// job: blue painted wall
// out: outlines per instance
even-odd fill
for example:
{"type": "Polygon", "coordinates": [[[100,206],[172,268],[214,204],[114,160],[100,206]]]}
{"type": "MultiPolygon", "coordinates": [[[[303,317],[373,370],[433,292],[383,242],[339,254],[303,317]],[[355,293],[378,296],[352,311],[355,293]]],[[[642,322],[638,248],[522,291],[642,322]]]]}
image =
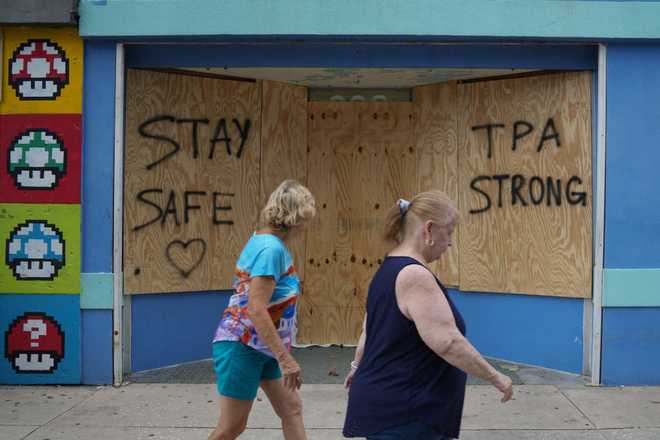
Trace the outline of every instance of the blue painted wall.
{"type": "Polygon", "coordinates": [[[607,77],[607,133],[605,235],[605,268],[660,268],[660,201],[659,180],[660,149],[658,145],[660,136],[660,44],[650,45],[613,44],[608,46],[607,77]]]}
{"type": "Polygon", "coordinates": [[[608,44],[607,81],[607,140],[605,226],[605,256],[606,280],[605,305],[614,305],[603,309],[602,348],[602,382],[611,385],[660,384],[660,307],[625,307],[637,305],[656,306],[660,285],[654,275],[660,267],[660,205],[659,178],[660,150],[657,143],[660,138],[660,44],[608,44]]]}
{"type": "Polygon", "coordinates": [[[81,343],[81,355],[82,361],[81,382],[84,384],[111,384],[113,380],[112,331],[112,310],[81,310],[81,330],[82,334],[81,343]]]}
{"type": "Polygon", "coordinates": [[[517,295],[474,293],[465,293],[450,289],[450,295],[466,321],[468,338],[483,355],[529,364],[576,373],[580,373],[582,368],[583,343],[583,299],[578,299],[517,295]]]}
{"type": "Polygon", "coordinates": [[[472,44],[452,45],[392,43],[365,43],[359,39],[351,44],[314,40],[260,44],[233,43],[228,39],[223,45],[195,44],[135,44],[126,46],[126,64],[130,67],[154,68],[183,67],[342,67],[422,68],[442,67],[447,68],[510,68],[543,69],[594,69],[597,65],[597,48],[592,45],[554,45],[550,44],[496,45],[472,44]]]}
{"type": "Polygon", "coordinates": [[[602,365],[602,383],[609,385],[660,385],[660,308],[605,308],[603,314],[602,365]]]}
{"type": "Polygon", "coordinates": [[[114,126],[115,60],[115,42],[97,42],[85,41],[83,112],[83,141],[82,152],[83,166],[82,189],[82,272],[107,273],[112,272],[113,208],[114,126]]]}
{"type": "MultiPolygon", "coordinates": [[[[583,300],[577,299],[461,292],[450,290],[450,295],[465,318],[468,326],[468,337],[482,354],[498,358],[577,373],[581,373],[583,348],[582,331],[583,300]]],[[[209,358],[211,339],[221,313],[228,301],[229,292],[214,293],[135,295],[132,299],[132,370],[138,371],[209,358]]]]}
{"type": "Polygon", "coordinates": [[[200,293],[137,295],[132,296],[132,344],[131,351],[133,371],[140,371],[180,363],[209,358],[211,357],[211,347],[213,335],[221,315],[228,302],[230,295],[229,291],[200,293]]]}
{"type": "Polygon", "coordinates": [[[82,195],[82,255],[80,312],[81,316],[81,374],[80,379],[83,384],[110,384],[113,378],[112,335],[112,314],[113,200],[115,60],[116,42],[85,41],[85,55],[83,93],[82,195]]]}

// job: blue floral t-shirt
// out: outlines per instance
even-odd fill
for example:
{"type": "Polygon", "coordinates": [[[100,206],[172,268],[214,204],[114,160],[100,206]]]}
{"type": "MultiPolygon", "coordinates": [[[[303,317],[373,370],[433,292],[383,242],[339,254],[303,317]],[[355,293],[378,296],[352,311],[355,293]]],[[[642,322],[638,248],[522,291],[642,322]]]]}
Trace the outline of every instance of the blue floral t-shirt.
{"type": "Polygon", "coordinates": [[[261,341],[247,313],[250,279],[257,276],[271,276],[276,282],[274,291],[268,305],[268,310],[277,331],[285,346],[289,351],[295,338],[296,328],[296,304],[298,295],[300,291],[300,282],[290,254],[284,243],[276,236],[269,234],[258,234],[254,233],[243,249],[236,264],[233,282],[234,293],[230,298],[229,303],[223,314],[214,336],[213,342],[222,341],[239,341],[273,358],[274,356],[268,346],[261,341]]]}

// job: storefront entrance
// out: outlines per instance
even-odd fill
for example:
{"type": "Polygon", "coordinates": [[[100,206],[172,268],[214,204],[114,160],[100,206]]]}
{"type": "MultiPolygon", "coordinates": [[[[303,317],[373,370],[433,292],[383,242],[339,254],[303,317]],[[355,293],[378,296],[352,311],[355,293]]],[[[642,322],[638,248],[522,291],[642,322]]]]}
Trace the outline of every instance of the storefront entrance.
{"type": "Polygon", "coordinates": [[[368,283],[389,248],[381,237],[385,213],[397,199],[430,189],[442,189],[458,204],[462,217],[455,244],[435,269],[445,284],[459,291],[494,292],[577,298],[591,297],[591,72],[535,73],[513,78],[499,76],[410,87],[408,99],[346,100],[342,97],[310,100],[309,88],[279,81],[223,78],[186,71],[170,72],[128,69],[126,91],[124,267],[126,294],[189,294],[230,289],[234,261],[256,224],[260,207],[271,190],[284,178],[295,178],[307,184],[317,198],[318,214],[304,238],[290,244],[304,287],[299,309],[299,344],[355,344],[364,314],[368,283]]]}

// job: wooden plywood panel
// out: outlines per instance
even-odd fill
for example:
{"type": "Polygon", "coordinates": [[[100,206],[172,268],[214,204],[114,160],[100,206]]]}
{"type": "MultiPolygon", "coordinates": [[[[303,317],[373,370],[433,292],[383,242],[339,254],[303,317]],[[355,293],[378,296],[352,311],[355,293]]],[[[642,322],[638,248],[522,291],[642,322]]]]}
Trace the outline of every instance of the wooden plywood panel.
{"type": "Polygon", "coordinates": [[[400,197],[410,197],[416,190],[416,151],[413,133],[413,109],[411,103],[354,103],[316,102],[309,105],[309,186],[317,197],[320,215],[309,230],[307,238],[307,259],[305,293],[302,298],[299,316],[300,331],[298,339],[299,343],[355,343],[359,336],[369,281],[389,249],[382,236],[385,211],[400,197]]]}
{"type": "Polygon", "coordinates": [[[302,345],[311,344],[344,344],[353,345],[357,344],[362,327],[365,311],[365,307],[357,307],[330,305],[326,306],[314,306],[308,302],[303,302],[299,305],[297,314],[298,320],[298,332],[297,343],[302,345]]]}
{"type": "Polygon", "coordinates": [[[351,198],[350,213],[354,221],[352,239],[352,246],[356,261],[350,265],[357,302],[356,306],[361,306],[366,303],[369,283],[379,264],[392,246],[383,240],[384,223],[386,211],[400,198],[410,199],[416,192],[416,177],[417,171],[416,150],[413,127],[414,122],[413,105],[409,102],[388,103],[384,102],[359,103],[359,148],[352,158],[352,186],[354,193],[351,198]]]}
{"type": "Polygon", "coordinates": [[[127,76],[126,107],[124,268],[126,293],[199,291],[229,288],[236,259],[257,220],[260,195],[260,83],[237,82],[129,69],[127,76]]]}
{"type": "MultiPolygon", "coordinates": [[[[458,205],[458,151],[457,126],[458,122],[457,97],[457,86],[456,82],[452,82],[414,88],[415,126],[415,138],[417,153],[417,193],[433,189],[443,190],[458,205]]],[[[453,235],[453,245],[434,266],[434,270],[446,286],[459,286],[459,260],[460,222],[453,235]]]]}
{"type": "Polygon", "coordinates": [[[324,103],[314,102],[308,104],[308,186],[316,198],[318,214],[308,228],[306,242],[305,279],[298,316],[299,332],[297,339],[299,343],[322,343],[330,337],[337,337],[337,331],[323,337],[319,337],[335,327],[325,322],[336,318],[333,314],[314,315],[314,310],[320,307],[325,307],[331,311],[350,303],[352,295],[352,286],[339,277],[340,273],[345,274],[349,263],[351,254],[350,231],[347,224],[340,221],[340,212],[345,212],[350,194],[346,182],[349,171],[345,163],[337,159],[335,151],[346,148],[357,147],[357,135],[358,125],[356,108],[348,103],[324,103]]]}
{"type": "MultiPolygon", "coordinates": [[[[261,200],[260,207],[264,206],[270,193],[285,179],[295,179],[304,184],[307,184],[307,91],[305,87],[270,81],[262,81],[262,115],[261,148],[262,152],[261,165],[261,200]]],[[[287,246],[291,252],[300,277],[304,283],[305,255],[305,236],[299,236],[288,242],[287,246]]]]}
{"type": "Polygon", "coordinates": [[[573,72],[506,80],[467,84],[459,86],[459,106],[462,115],[459,124],[459,152],[461,209],[464,220],[461,229],[460,256],[460,285],[462,290],[523,293],[575,297],[589,297],[591,290],[591,218],[591,72],[573,72]]]}

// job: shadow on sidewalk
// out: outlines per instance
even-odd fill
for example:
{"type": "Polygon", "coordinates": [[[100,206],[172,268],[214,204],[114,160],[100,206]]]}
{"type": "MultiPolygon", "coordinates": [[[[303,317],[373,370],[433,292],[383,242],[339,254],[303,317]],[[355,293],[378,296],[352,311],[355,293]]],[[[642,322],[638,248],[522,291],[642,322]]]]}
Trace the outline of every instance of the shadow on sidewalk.
{"type": "MultiPolygon", "coordinates": [[[[344,378],[348,371],[350,362],[353,358],[355,349],[351,347],[332,346],[328,347],[313,346],[305,348],[297,348],[293,349],[293,355],[301,366],[305,384],[338,384],[343,383],[344,378]]],[[[197,384],[215,383],[215,376],[212,361],[208,359],[134,373],[126,376],[125,381],[133,383],[164,383],[197,384]]],[[[515,385],[554,385],[567,388],[581,387],[589,381],[586,377],[573,374],[489,358],[488,360],[496,369],[510,377],[515,385]]],[[[468,377],[468,384],[473,385],[487,384],[476,377],[468,377]]]]}

